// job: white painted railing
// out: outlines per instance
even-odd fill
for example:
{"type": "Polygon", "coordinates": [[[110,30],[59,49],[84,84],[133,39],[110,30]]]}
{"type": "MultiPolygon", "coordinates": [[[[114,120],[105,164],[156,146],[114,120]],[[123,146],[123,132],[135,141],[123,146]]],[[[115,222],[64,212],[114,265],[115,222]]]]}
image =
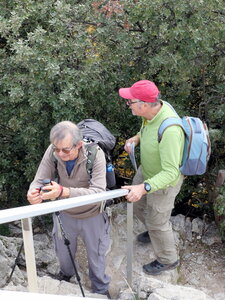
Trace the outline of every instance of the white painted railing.
{"type": "MultiPolygon", "coordinates": [[[[30,292],[38,292],[37,281],[37,276],[35,258],[33,239],[32,226],[31,218],[37,216],[51,213],[67,209],[95,203],[110,199],[116,198],[124,196],[128,194],[128,190],[122,189],[115,189],[117,190],[108,191],[100,193],[87,195],[55,201],[51,201],[39,204],[34,205],[30,205],[2,210],[0,210],[0,224],[14,221],[21,220],[22,224],[24,246],[28,281],[28,288],[30,292]]],[[[133,234],[133,203],[127,203],[127,280],[130,286],[132,286],[132,264],[133,234]]]]}
{"type": "MultiPolygon", "coordinates": [[[[29,299],[36,300],[40,300],[40,294],[36,293],[32,293],[13,291],[4,291],[0,290],[0,299],[3,300],[11,299],[22,300],[31,300],[29,299]]],[[[67,295],[65,296],[61,295],[45,294],[41,294],[41,299],[44,300],[81,300],[85,298],[71,296],[67,295]]],[[[93,298],[85,297],[86,300],[93,300],[93,298]]],[[[97,300],[99,299],[94,299],[97,300]]]]}
{"type": "Polygon", "coordinates": [[[65,199],[54,201],[44,202],[40,204],[30,205],[2,210],[0,210],[0,224],[14,221],[26,218],[33,217],[67,209],[77,207],[88,204],[91,204],[103,201],[109,199],[120,197],[128,194],[128,190],[120,189],[113,190],[99,193],[92,194],[76,197],[65,199]]]}

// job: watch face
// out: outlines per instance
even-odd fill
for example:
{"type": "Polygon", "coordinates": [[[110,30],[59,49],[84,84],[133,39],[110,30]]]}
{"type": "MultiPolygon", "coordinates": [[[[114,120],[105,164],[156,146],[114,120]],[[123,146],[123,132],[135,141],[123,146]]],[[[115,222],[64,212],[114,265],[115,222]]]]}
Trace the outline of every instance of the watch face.
{"type": "Polygon", "coordinates": [[[146,183],[144,183],[144,187],[147,192],[148,192],[152,189],[151,188],[150,184],[146,183]]]}

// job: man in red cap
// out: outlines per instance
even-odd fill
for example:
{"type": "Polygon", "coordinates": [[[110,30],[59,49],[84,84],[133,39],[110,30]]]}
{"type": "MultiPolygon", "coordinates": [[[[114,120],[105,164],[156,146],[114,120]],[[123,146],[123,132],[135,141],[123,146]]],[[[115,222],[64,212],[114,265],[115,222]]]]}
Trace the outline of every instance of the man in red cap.
{"type": "Polygon", "coordinates": [[[128,99],[127,103],[133,114],[142,117],[142,125],[140,130],[137,134],[126,141],[125,146],[125,150],[129,153],[131,149],[131,144],[140,145],[140,161],[141,163],[133,180],[133,185],[121,187],[130,190],[126,198],[130,202],[134,202],[134,214],[145,224],[147,231],[138,235],[138,241],[145,243],[151,243],[156,257],[154,261],[144,265],[143,269],[147,274],[158,275],[164,271],[173,269],[177,267],[179,263],[178,253],[177,253],[171,224],[170,221],[171,212],[174,206],[175,197],[179,192],[183,181],[183,177],[180,172],[179,167],[181,164],[184,145],[184,134],[182,129],[178,126],[169,126],[164,132],[160,143],[158,140],[158,131],[159,127],[164,120],[170,117],[177,117],[176,113],[170,105],[160,99],[160,93],[154,82],[147,80],[140,80],[132,85],[130,88],[123,88],[119,89],[119,95],[123,98],[128,99]]]}

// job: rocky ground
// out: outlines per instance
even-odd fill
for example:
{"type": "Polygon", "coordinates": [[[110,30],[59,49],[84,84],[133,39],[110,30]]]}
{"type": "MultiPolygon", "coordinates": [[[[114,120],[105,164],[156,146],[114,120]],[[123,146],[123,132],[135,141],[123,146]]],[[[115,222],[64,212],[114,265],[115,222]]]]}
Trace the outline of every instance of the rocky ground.
{"type": "Polygon", "coordinates": [[[179,271],[179,275],[178,284],[186,286],[191,286],[201,290],[215,299],[225,299],[225,244],[217,243],[210,246],[203,244],[200,240],[196,240],[189,245],[184,253],[183,253],[181,261],[181,266],[179,271]]]}
{"type": "MultiPolygon", "coordinates": [[[[180,267],[176,270],[168,271],[156,277],[152,277],[143,273],[142,269],[142,265],[154,259],[154,257],[151,245],[141,245],[136,240],[136,235],[144,230],[143,226],[138,220],[134,219],[134,232],[133,247],[134,251],[133,272],[133,288],[131,289],[126,280],[126,256],[127,252],[126,247],[127,240],[126,223],[126,207],[122,204],[116,206],[113,210],[112,224],[113,224],[111,233],[112,241],[107,258],[107,273],[111,276],[112,280],[110,287],[110,291],[114,299],[132,300],[134,294],[138,292],[138,299],[159,300],[170,300],[174,299],[183,300],[225,300],[225,244],[221,242],[215,224],[205,224],[198,218],[191,220],[181,215],[171,218],[174,230],[176,242],[180,250],[181,260],[180,267]]],[[[0,259],[1,267],[0,280],[1,288],[15,289],[20,285],[24,286],[24,277],[26,281],[25,266],[22,253],[20,260],[19,266],[16,270],[11,284],[7,288],[6,281],[6,274],[9,274],[19,247],[21,240],[21,230],[19,224],[12,227],[13,236],[18,236],[18,238],[0,238],[0,259]]],[[[54,256],[51,239],[41,232],[41,224],[38,224],[34,233],[36,260],[39,276],[54,275],[58,270],[58,266],[57,261],[54,256]]],[[[78,269],[81,279],[86,291],[90,288],[87,269],[87,260],[82,241],[80,239],[76,260],[78,264],[78,269]]],[[[46,286],[50,293],[57,290],[57,293],[65,292],[65,283],[61,287],[62,291],[60,291],[59,283],[46,279],[40,285],[45,287],[44,292],[47,292],[46,286]]],[[[67,284],[66,289],[68,293],[74,290],[74,285],[67,284]]],[[[78,296],[80,292],[78,286],[76,285],[78,296]]],[[[76,282],[75,277],[72,281],[76,282]]]]}
{"type": "MultiPolygon", "coordinates": [[[[209,224],[205,224],[201,219],[197,218],[193,220],[186,218],[182,215],[178,215],[171,218],[175,235],[176,242],[180,253],[181,263],[178,272],[170,271],[155,277],[154,278],[170,283],[176,284],[188,287],[192,287],[202,291],[216,300],[225,300],[225,243],[221,242],[218,231],[214,223],[209,224]]],[[[153,252],[150,245],[145,245],[141,244],[136,241],[136,235],[146,229],[143,226],[138,220],[134,220],[134,259],[133,268],[134,278],[140,276],[146,276],[142,271],[142,265],[154,259],[153,252]]],[[[118,259],[114,259],[113,264],[114,266],[118,265],[122,258],[120,255],[119,244],[123,244],[123,234],[126,230],[124,222],[124,213],[120,211],[113,220],[113,223],[119,224],[113,229],[117,231],[112,234],[116,236],[117,242],[116,249],[113,249],[112,253],[118,253],[118,259]]],[[[118,270],[122,270],[122,263],[118,269],[118,270]]],[[[122,271],[126,274],[126,269],[122,271]]]]}

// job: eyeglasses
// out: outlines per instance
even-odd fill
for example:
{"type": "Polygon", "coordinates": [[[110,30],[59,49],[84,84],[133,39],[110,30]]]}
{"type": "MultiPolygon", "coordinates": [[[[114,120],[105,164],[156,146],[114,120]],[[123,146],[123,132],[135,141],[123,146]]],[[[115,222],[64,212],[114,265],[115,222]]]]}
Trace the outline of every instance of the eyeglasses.
{"type": "Polygon", "coordinates": [[[53,151],[57,152],[58,154],[61,150],[64,154],[69,154],[74,147],[76,147],[76,145],[74,145],[70,148],[63,148],[61,149],[57,148],[54,144],[53,146],[53,151]]]}
{"type": "Polygon", "coordinates": [[[128,99],[126,103],[128,106],[132,106],[130,105],[140,102],[144,102],[140,100],[132,101],[130,100],[132,99],[128,99]]]}

